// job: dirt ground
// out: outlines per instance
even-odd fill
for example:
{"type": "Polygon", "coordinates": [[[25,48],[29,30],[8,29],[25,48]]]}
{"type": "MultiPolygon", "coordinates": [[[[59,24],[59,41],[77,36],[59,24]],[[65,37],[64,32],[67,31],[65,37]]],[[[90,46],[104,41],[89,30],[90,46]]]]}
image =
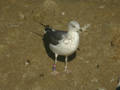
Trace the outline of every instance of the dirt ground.
{"type": "Polygon", "coordinates": [[[117,83],[117,79],[120,75],[120,15],[120,0],[0,0],[0,90],[115,90],[117,83]],[[87,31],[80,34],[80,42],[79,49],[76,53],[76,57],[68,62],[68,68],[72,72],[68,74],[64,72],[64,62],[58,61],[57,66],[57,71],[59,71],[59,74],[55,76],[51,74],[54,61],[51,57],[49,57],[44,46],[43,42],[42,37],[44,33],[44,28],[39,24],[40,22],[51,26],[56,29],[67,30],[67,25],[71,20],[75,20],[79,22],[82,27],[86,24],[89,24],[90,26],[87,31]],[[39,36],[35,34],[35,33],[41,34],[39,36]]]}

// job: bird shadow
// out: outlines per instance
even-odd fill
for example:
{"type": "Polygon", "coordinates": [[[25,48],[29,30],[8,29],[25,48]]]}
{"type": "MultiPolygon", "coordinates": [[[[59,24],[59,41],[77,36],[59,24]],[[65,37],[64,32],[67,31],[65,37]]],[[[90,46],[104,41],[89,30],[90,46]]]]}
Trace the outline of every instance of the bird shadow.
{"type": "MultiPolygon", "coordinates": [[[[53,59],[51,60],[55,60],[55,54],[51,51],[49,47],[49,43],[50,43],[48,38],[46,34],[44,34],[43,39],[42,38],[46,52],[49,57],[53,59]]],[[[73,54],[68,57],[68,62],[73,60],[76,56],[76,52],[73,53],[73,54]]],[[[65,60],[65,56],[59,55],[57,59],[59,61],[64,62],[65,60]]]]}
{"type": "Polygon", "coordinates": [[[120,86],[116,88],[116,90],[120,90],[120,86]]]}

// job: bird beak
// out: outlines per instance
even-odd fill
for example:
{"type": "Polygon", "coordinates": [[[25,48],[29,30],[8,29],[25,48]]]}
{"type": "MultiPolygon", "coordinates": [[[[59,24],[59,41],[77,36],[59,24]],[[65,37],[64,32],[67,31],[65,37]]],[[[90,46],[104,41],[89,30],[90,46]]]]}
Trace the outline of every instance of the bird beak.
{"type": "Polygon", "coordinates": [[[79,32],[82,32],[83,31],[81,27],[79,30],[79,32]]]}

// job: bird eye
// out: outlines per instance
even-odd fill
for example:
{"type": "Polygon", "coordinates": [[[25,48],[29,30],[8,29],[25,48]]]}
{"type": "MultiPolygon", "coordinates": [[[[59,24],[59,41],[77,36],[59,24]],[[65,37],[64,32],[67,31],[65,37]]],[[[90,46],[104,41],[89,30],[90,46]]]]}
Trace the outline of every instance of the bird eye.
{"type": "Polygon", "coordinates": [[[75,27],[75,26],[71,24],[74,29],[75,27]]]}

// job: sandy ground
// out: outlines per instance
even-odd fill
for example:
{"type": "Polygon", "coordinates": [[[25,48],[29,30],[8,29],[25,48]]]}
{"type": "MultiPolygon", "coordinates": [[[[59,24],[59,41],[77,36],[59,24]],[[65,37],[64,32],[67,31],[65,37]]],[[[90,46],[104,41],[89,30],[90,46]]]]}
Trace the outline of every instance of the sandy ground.
{"type": "Polygon", "coordinates": [[[120,36],[120,0],[0,0],[0,90],[115,90],[117,83],[116,84],[117,79],[120,75],[120,36]],[[47,24],[57,29],[67,30],[67,25],[71,20],[75,20],[79,22],[82,27],[86,24],[91,24],[87,31],[80,34],[80,44],[79,49],[76,53],[76,57],[69,61],[68,66],[69,70],[72,72],[68,74],[64,72],[64,62],[58,61],[57,66],[57,71],[59,71],[59,74],[55,76],[51,74],[54,61],[51,57],[49,57],[47,53],[43,43],[42,38],[44,32],[44,28],[38,23],[41,22],[47,24]],[[33,31],[41,35],[39,36],[33,33],[33,31]]]}

